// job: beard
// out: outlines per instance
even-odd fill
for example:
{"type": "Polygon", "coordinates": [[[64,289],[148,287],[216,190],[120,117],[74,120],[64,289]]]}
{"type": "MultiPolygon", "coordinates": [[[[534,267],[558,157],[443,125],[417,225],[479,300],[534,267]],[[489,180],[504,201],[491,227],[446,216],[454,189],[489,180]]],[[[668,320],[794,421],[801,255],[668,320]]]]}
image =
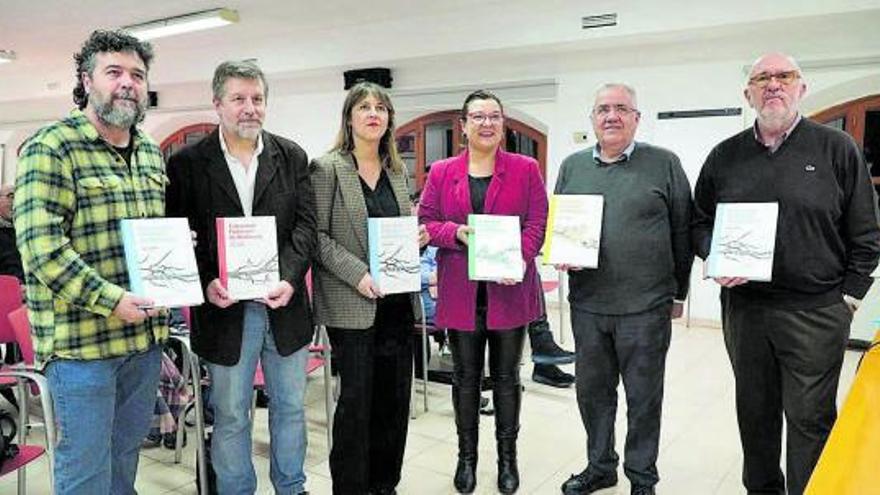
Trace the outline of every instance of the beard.
{"type": "Polygon", "coordinates": [[[94,88],[89,95],[89,104],[92,105],[98,118],[108,126],[127,129],[144,120],[147,101],[146,97],[137,98],[135,91],[122,91],[116,94],[105,95],[94,88]]]}
{"type": "Polygon", "coordinates": [[[258,137],[262,131],[262,123],[256,127],[252,122],[248,124],[237,124],[233,126],[234,131],[236,135],[240,138],[244,140],[252,141],[256,141],[258,137]]]}

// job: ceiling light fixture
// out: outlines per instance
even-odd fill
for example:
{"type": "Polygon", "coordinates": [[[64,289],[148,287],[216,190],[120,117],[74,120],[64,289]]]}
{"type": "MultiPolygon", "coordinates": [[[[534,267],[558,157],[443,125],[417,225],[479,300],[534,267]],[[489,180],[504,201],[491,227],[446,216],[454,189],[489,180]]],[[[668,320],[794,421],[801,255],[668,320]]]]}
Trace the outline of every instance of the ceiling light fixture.
{"type": "Polygon", "coordinates": [[[8,50],[0,50],[0,64],[14,61],[16,59],[16,55],[14,51],[8,50]]]}
{"type": "Polygon", "coordinates": [[[225,8],[214,9],[186,14],[123,27],[121,29],[141,40],[147,40],[224,26],[239,22],[239,16],[237,11],[225,8]]]}

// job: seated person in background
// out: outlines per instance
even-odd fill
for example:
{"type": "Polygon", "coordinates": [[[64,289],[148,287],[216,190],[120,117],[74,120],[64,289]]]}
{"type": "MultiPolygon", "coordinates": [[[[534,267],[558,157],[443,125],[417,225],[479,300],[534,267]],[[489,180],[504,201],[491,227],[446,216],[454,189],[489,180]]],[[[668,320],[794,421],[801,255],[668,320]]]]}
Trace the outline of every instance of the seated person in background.
{"type": "Polygon", "coordinates": [[[423,309],[426,323],[432,324],[436,310],[437,286],[437,266],[435,257],[438,248],[433,246],[427,246],[421,255],[421,292],[423,309]]]}
{"type": "MultiPolygon", "coordinates": [[[[15,232],[12,222],[12,206],[14,195],[14,185],[6,185],[0,188],[0,275],[11,275],[23,282],[23,271],[21,259],[17,248],[15,232]]],[[[12,390],[12,385],[2,385],[0,389],[0,394],[12,405],[17,409],[18,405],[15,395],[12,390]]],[[[5,349],[3,362],[7,364],[14,364],[18,360],[12,344],[3,345],[5,349]]]]}
{"type": "Polygon", "coordinates": [[[575,354],[559,347],[554,341],[547,315],[545,298],[543,290],[540,295],[543,312],[539,318],[529,324],[527,330],[531,348],[531,359],[534,364],[532,380],[539,383],[560,388],[566,388],[572,385],[575,380],[574,376],[561,370],[557,365],[575,363],[575,354]]]}
{"type": "Polygon", "coordinates": [[[23,271],[21,259],[16,244],[16,239],[14,227],[12,223],[12,206],[14,195],[14,185],[5,185],[0,188],[0,274],[16,276],[21,282],[23,279],[23,271]]]}

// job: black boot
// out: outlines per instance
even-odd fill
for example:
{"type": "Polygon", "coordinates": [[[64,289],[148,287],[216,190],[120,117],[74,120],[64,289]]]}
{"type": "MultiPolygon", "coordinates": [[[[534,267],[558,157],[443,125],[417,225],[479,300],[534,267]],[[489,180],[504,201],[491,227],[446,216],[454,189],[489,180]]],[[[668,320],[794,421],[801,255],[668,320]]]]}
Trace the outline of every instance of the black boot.
{"type": "Polygon", "coordinates": [[[516,492],[519,486],[519,477],[516,454],[516,439],[501,439],[497,441],[498,457],[498,476],[497,483],[499,492],[503,494],[512,494],[516,492]]]}
{"type": "Polygon", "coordinates": [[[459,449],[458,460],[454,478],[454,486],[457,492],[465,494],[469,494],[474,492],[476,485],[477,447],[477,441],[476,434],[465,434],[459,433],[459,449]]]}
{"type": "Polygon", "coordinates": [[[457,492],[468,494],[474,492],[476,485],[476,477],[478,434],[478,426],[479,418],[478,414],[480,398],[479,391],[469,390],[463,391],[460,386],[453,385],[452,394],[459,446],[458,459],[454,479],[454,486],[457,492]]]}
{"type": "Polygon", "coordinates": [[[516,492],[519,486],[519,475],[517,465],[516,443],[518,435],[522,390],[518,379],[514,379],[510,385],[505,382],[505,386],[497,386],[493,393],[495,406],[498,476],[497,483],[499,491],[504,494],[511,494],[516,492]]]}

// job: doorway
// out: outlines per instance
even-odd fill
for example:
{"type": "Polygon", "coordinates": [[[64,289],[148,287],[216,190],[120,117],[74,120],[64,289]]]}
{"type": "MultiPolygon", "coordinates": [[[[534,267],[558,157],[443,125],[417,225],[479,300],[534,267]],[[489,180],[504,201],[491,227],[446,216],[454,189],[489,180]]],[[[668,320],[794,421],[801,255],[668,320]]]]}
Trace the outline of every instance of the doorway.
{"type": "MultiPolygon", "coordinates": [[[[458,110],[446,110],[421,116],[397,128],[396,137],[399,152],[408,170],[411,193],[421,190],[424,186],[431,164],[439,160],[457,155],[463,150],[462,129],[458,110]]],[[[544,133],[516,119],[505,115],[504,124],[505,137],[501,145],[507,151],[527,155],[537,160],[542,177],[546,179],[547,138],[544,133]]]]}

